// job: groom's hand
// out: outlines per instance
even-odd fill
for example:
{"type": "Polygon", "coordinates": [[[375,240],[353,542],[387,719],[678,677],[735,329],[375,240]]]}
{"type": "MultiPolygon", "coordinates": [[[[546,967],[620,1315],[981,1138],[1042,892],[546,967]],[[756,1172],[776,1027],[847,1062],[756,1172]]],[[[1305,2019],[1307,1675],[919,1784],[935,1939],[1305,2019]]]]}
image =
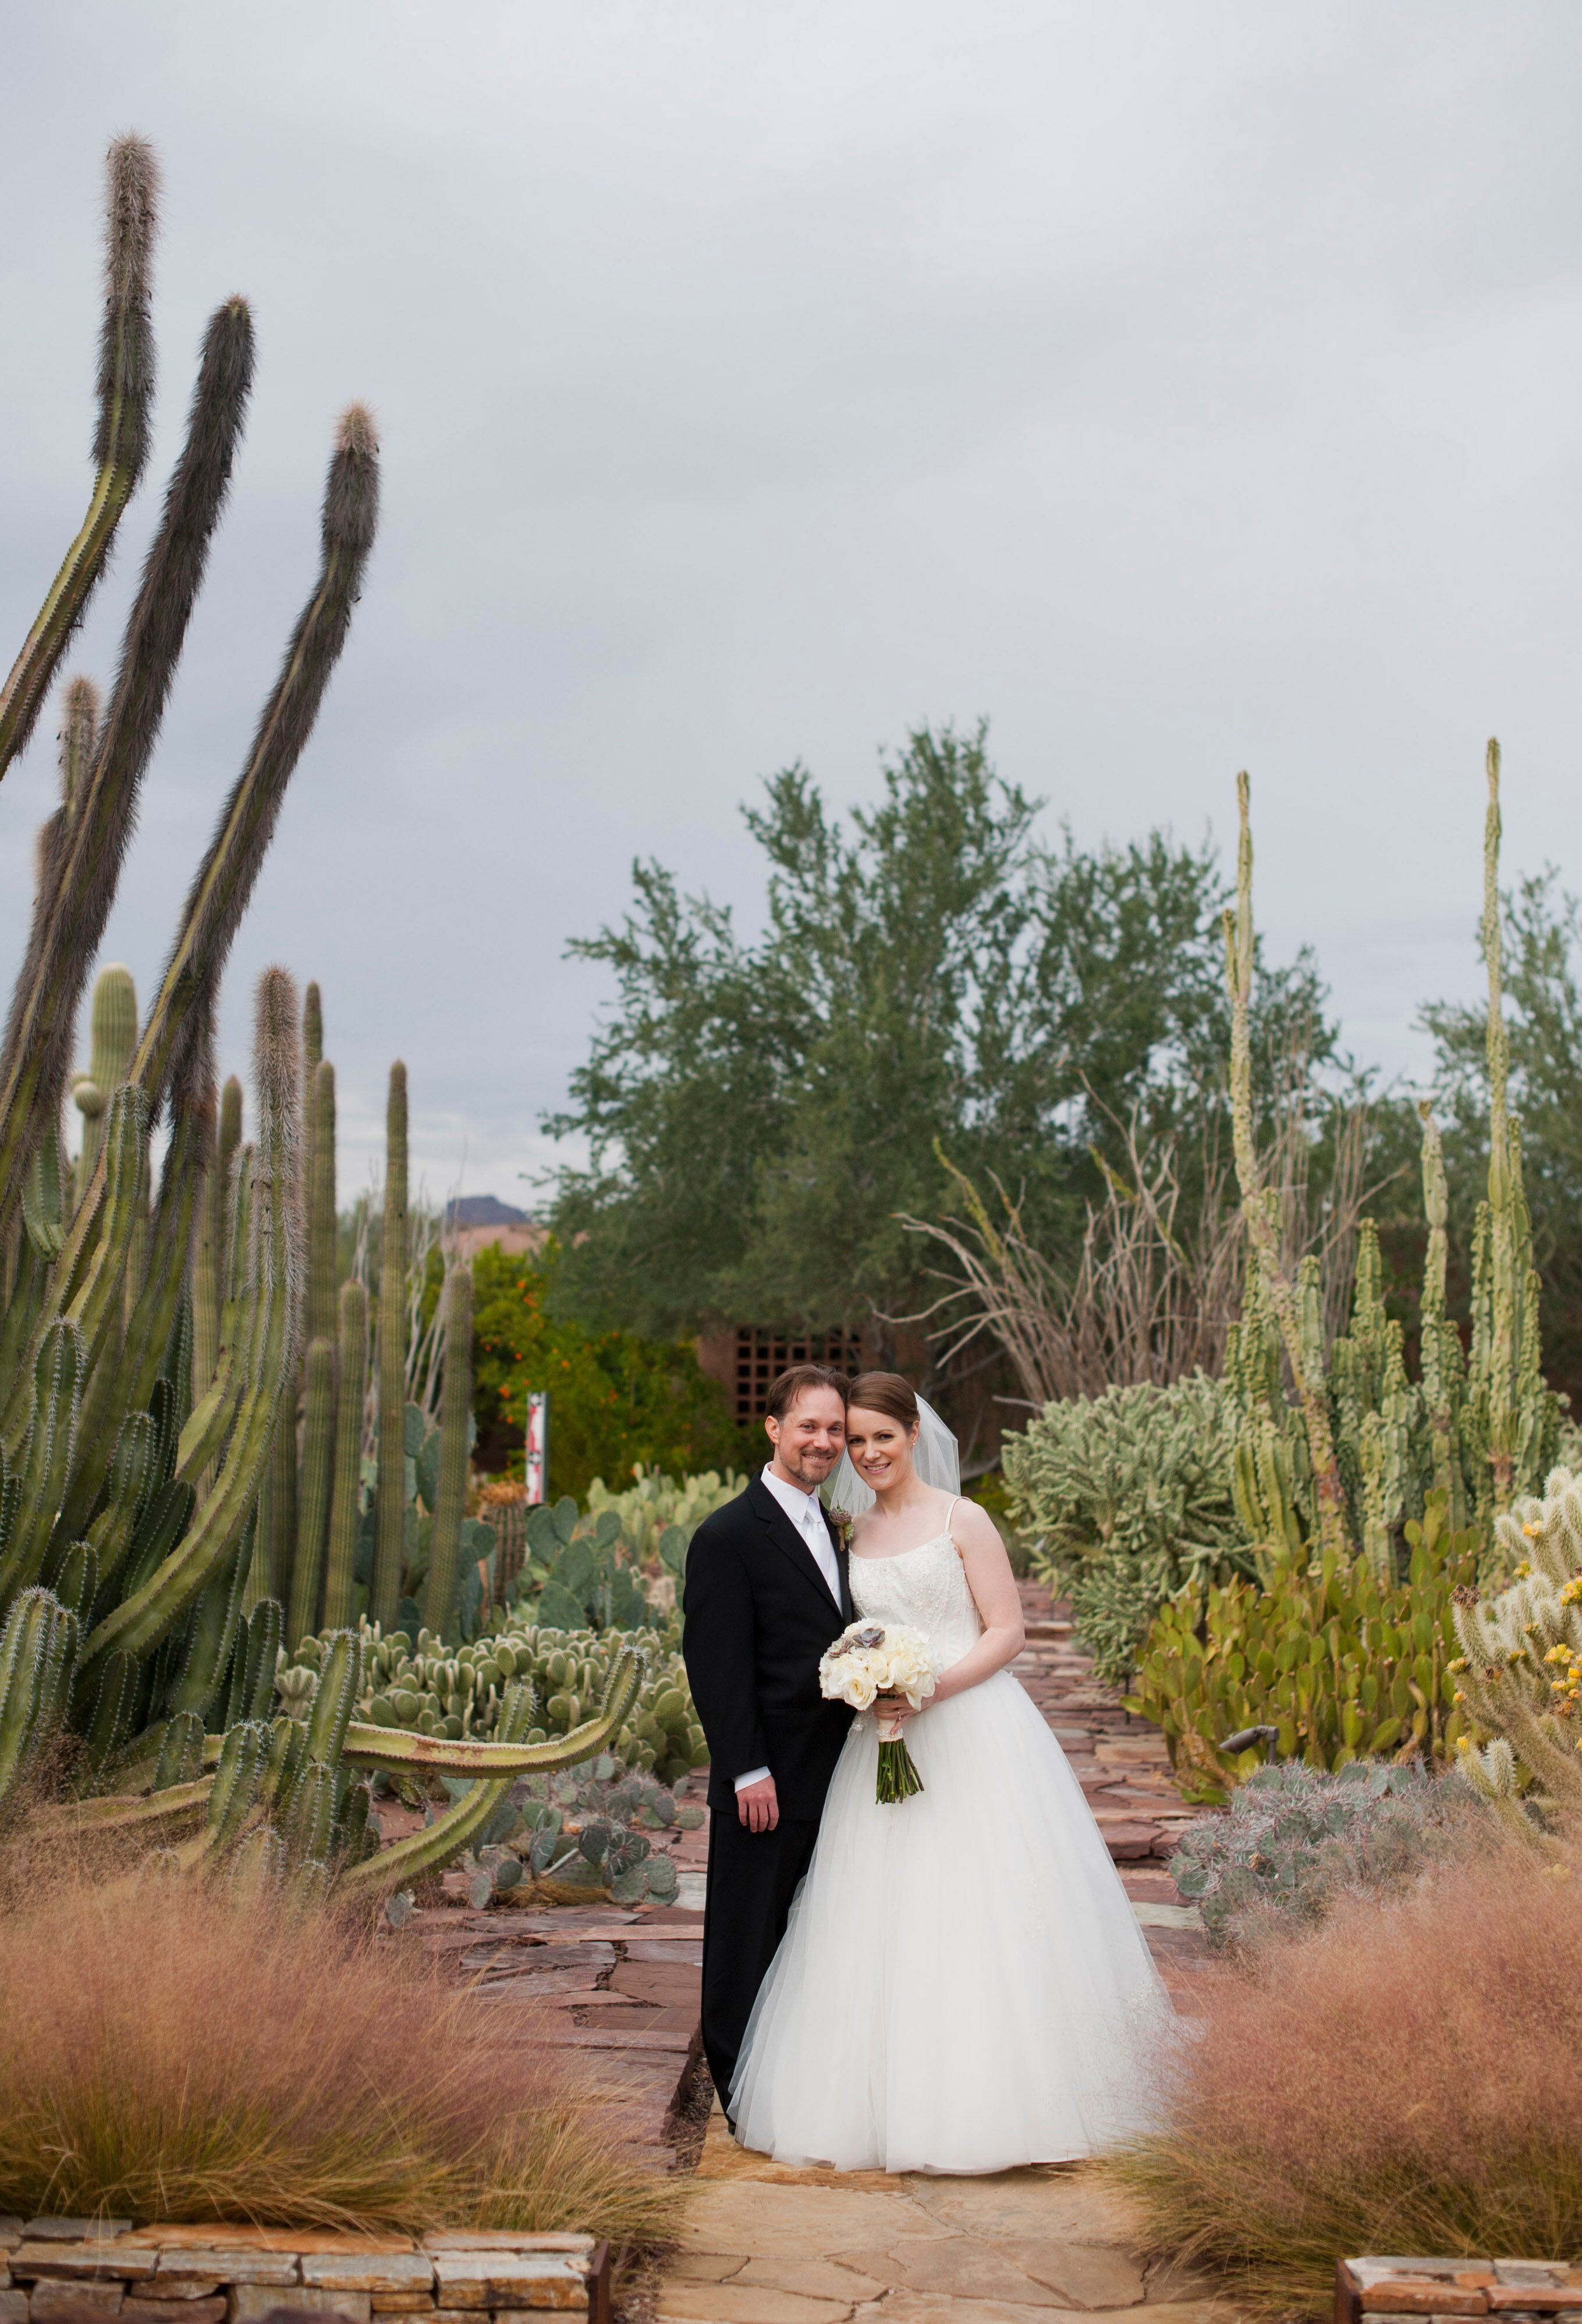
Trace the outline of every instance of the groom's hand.
{"type": "Polygon", "coordinates": [[[736,1792],[739,1821],[754,1833],[774,1831],[779,1821],[777,1795],[773,1776],[770,1775],[736,1792]]]}

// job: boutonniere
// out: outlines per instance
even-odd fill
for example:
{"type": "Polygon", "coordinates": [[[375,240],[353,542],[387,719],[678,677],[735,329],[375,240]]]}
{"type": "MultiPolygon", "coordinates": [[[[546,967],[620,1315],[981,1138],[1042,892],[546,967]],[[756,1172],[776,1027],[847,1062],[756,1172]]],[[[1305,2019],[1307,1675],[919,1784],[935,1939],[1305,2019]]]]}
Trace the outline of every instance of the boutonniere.
{"type": "Polygon", "coordinates": [[[826,1512],[827,1518],[836,1535],[838,1548],[843,1552],[849,1550],[849,1541],[853,1522],[851,1513],[840,1508],[827,1506],[826,1512]]]}

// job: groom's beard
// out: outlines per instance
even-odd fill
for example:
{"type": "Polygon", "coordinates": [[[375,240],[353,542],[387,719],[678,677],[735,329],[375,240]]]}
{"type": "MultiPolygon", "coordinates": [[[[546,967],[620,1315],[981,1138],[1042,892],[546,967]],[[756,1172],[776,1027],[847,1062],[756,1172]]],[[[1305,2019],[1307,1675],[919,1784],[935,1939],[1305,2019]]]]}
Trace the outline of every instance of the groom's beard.
{"type": "Polygon", "coordinates": [[[782,1450],[779,1455],[781,1465],[810,1493],[827,1480],[839,1462],[840,1454],[836,1452],[828,1455],[810,1452],[800,1454],[782,1450]]]}

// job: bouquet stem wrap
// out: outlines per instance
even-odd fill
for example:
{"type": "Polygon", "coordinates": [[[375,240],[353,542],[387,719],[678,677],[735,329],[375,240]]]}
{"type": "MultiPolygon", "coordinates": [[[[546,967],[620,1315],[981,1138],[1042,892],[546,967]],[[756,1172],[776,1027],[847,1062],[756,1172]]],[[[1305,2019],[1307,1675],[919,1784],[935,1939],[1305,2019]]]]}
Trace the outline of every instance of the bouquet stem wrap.
{"type": "Polygon", "coordinates": [[[879,1738],[876,1793],[879,1803],[896,1803],[925,1789],[905,1740],[902,1720],[880,1713],[876,1721],[879,1738]]]}
{"type": "MultiPolygon", "coordinates": [[[[820,1690],[826,1699],[846,1702],[859,1712],[874,1709],[882,1697],[903,1698],[915,1711],[934,1691],[936,1682],[927,1640],[919,1631],[904,1627],[858,1621],[849,1626],[827,1651],[819,1665],[820,1690]]],[[[879,1738],[876,1800],[883,1804],[899,1803],[924,1788],[902,1734],[902,1720],[880,1708],[876,1720],[879,1738]]]]}

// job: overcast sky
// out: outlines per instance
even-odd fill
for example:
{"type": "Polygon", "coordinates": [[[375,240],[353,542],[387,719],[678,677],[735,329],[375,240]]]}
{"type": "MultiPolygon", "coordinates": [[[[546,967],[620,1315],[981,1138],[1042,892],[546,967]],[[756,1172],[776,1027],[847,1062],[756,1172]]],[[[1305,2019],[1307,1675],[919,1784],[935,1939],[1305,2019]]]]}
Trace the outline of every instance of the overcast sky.
{"type": "MultiPolygon", "coordinates": [[[[1509,870],[1553,860],[1582,887],[1578,707],[1582,23],[1577,6],[1238,0],[4,0],[7,136],[0,155],[4,657],[8,662],[83,509],[88,484],[103,145],[135,127],[163,157],[159,452],[73,664],[104,675],[182,414],[204,316],[235,288],[254,300],[261,356],[249,437],[106,947],[147,985],[315,565],[318,501],[334,413],[355,395],[375,405],[385,449],[384,528],[349,644],[234,956],[224,1028],[227,1065],[245,1057],[247,982],[271,958],[320,979],[341,1093],[344,1189],[365,1180],[392,1056],[410,1064],[416,1167],[430,1183],[518,1199],[606,987],[562,949],[623,909],[633,855],[655,853],[754,919],[760,872],[736,810],[768,770],[800,757],[841,805],[873,796],[880,755],[918,721],[990,717],[996,760],[1087,841],[1230,826],[1237,766],[1254,774],[1260,919],[1278,955],[1313,944],[1359,1055],[1409,1074],[1427,1060],[1411,1019],[1423,998],[1475,989],[1484,738],[1505,744],[1509,870]]],[[[0,890],[7,957],[19,950],[32,830],[52,795],[51,715],[5,790],[0,890]]]]}

